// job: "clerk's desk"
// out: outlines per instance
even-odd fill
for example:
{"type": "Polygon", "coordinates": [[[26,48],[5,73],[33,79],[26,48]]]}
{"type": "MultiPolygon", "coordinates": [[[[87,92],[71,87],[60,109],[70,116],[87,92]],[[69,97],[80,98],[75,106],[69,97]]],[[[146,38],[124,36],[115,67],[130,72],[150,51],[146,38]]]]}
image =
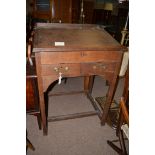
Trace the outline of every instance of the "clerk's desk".
{"type": "Polygon", "coordinates": [[[36,68],[37,74],[40,104],[41,115],[43,128],[43,134],[47,136],[47,122],[52,121],[81,117],[89,116],[97,114],[101,120],[101,124],[104,125],[106,121],[107,116],[110,105],[113,98],[118,74],[120,69],[122,59],[123,49],[119,43],[115,40],[101,27],[97,25],[85,24],[64,24],[42,23],[37,23],[35,30],[33,46],[33,50],[31,51],[35,53],[36,64],[36,68]],[[91,102],[94,107],[95,111],[86,112],[82,113],[74,114],[67,116],[50,117],[46,115],[45,102],[44,98],[44,94],[52,83],[57,80],[61,80],[61,77],[76,77],[79,76],[84,76],[84,92],[91,102]],[[93,75],[98,75],[102,77],[107,80],[109,84],[109,88],[107,94],[107,98],[106,103],[102,112],[101,112],[91,94],[92,84],[93,75]]]}

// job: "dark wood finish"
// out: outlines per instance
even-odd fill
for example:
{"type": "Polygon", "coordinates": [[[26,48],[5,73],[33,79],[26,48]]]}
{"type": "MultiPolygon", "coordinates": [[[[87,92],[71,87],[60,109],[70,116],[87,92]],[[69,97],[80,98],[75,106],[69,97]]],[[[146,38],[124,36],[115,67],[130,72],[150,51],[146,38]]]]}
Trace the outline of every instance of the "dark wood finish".
{"type": "Polygon", "coordinates": [[[37,89],[36,85],[37,87],[37,82],[36,78],[26,78],[26,107],[27,113],[34,112],[32,111],[37,111],[39,110],[38,97],[37,93],[37,89]]]}
{"type": "Polygon", "coordinates": [[[96,76],[89,76],[88,91],[88,93],[92,94],[90,93],[92,93],[93,85],[95,77],[96,76]]]}
{"type": "Polygon", "coordinates": [[[121,127],[123,124],[127,124],[129,127],[129,66],[128,68],[125,75],[124,89],[123,93],[123,97],[121,99],[120,104],[119,117],[116,131],[116,135],[118,136],[120,144],[120,148],[113,143],[115,141],[109,141],[108,139],[107,143],[119,154],[123,155],[127,155],[126,147],[125,144],[125,140],[123,132],[121,128],[121,127]]]}
{"type": "Polygon", "coordinates": [[[73,94],[71,95],[76,94],[80,94],[85,92],[83,91],[72,91],[70,92],[60,92],[47,95],[50,96],[57,96],[66,95],[70,95],[73,94]]]}
{"type": "Polygon", "coordinates": [[[93,19],[92,23],[97,24],[109,25],[112,24],[112,16],[111,15],[112,11],[101,9],[94,9],[93,15],[93,19]]]}
{"type": "Polygon", "coordinates": [[[36,60],[37,74],[38,78],[37,79],[38,83],[39,95],[40,103],[39,101],[40,105],[41,117],[42,118],[43,132],[45,136],[47,133],[47,124],[46,120],[47,122],[46,115],[45,107],[44,96],[45,98],[43,91],[42,79],[41,74],[41,68],[39,64],[41,64],[40,60],[40,56],[39,53],[37,54],[35,54],[36,60]]]}
{"type": "Polygon", "coordinates": [[[125,145],[125,141],[124,141],[125,139],[123,135],[124,135],[122,130],[121,129],[121,125],[122,127],[123,123],[127,123],[129,127],[129,114],[127,109],[126,104],[124,101],[124,98],[121,98],[120,105],[120,112],[119,116],[121,119],[120,118],[118,122],[119,126],[118,124],[119,130],[118,127],[116,131],[120,131],[117,133],[116,133],[119,138],[120,146],[121,146],[120,148],[113,143],[115,141],[110,141],[108,140],[107,142],[118,154],[123,155],[127,155],[126,147],[125,145]]]}
{"type": "MultiPolygon", "coordinates": [[[[26,70],[26,113],[29,114],[36,116],[37,118],[39,129],[41,129],[41,119],[40,112],[39,99],[38,90],[37,77],[36,73],[35,58],[34,56],[31,56],[31,44],[29,44],[28,47],[27,57],[26,70]],[[33,63],[33,66],[31,66],[28,59],[31,58],[33,63]]],[[[29,40],[32,41],[32,39],[29,40]]]]}
{"type": "Polygon", "coordinates": [[[52,22],[54,22],[59,23],[57,22],[66,23],[71,23],[72,21],[72,0],[52,0],[51,4],[52,6],[52,22]]]}
{"type": "MultiPolygon", "coordinates": [[[[128,109],[129,109],[129,64],[128,67],[124,77],[125,78],[124,85],[123,95],[122,95],[124,99],[124,103],[125,102],[128,109]]],[[[118,122],[120,122],[120,123],[118,123],[117,127],[116,134],[118,136],[120,132],[121,124],[122,120],[123,122],[123,117],[121,116],[120,115],[119,120],[118,122]]]]}
{"type": "Polygon", "coordinates": [[[72,0],[72,23],[79,23],[80,21],[80,0],[72,0]]]}
{"type": "Polygon", "coordinates": [[[129,65],[128,63],[128,67],[126,72],[125,75],[124,89],[123,93],[124,101],[127,102],[129,94],[129,65]]]}
{"type": "MultiPolygon", "coordinates": [[[[48,90],[49,86],[53,82],[58,79],[59,72],[61,72],[63,77],[70,77],[85,76],[85,82],[84,86],[85,92],[91,92],[92,84],[93,78],[89,78],[94,75],[98,75],[108,80],[110,85],[108,91],[106,104],[102,114],[100,112],[101,118],[101,122],[104,126],[106,120],[109,108],[113,98],[116,80],[119,72],[122,58],[123,49],[118,42],[113,39],[103,28],[96,25],[91,25],[69,24],[54,24],[38,23],[35,29],[35,34],[34,38],[33,51],[35,53],[39,92],[41,113],[43,126],[43,130],[45,135],[47,134],[47,124],[46,119],[47,117],[45,111],[44,93],[48,90]],[[65,46],[55,46],[54,42],[60,42],[64,42],[65,46]],[[66,71],[66,66],[68,68],[66,71]]],[[[94,109],[99,113],[98,110],[94,109]]],[[[90,101],[92,99],[89,97],[90,101]]]]}
{"type": "Polygon", "coordinates": [[[87,112],[77,113],[73,114],[63,115],[56,116],[48,117],[48,122],[60,121],[63,120],[72,119],[86,117],[96,115],[98,114],[97,111],[91,111],[87,112]]]}
{"type": "Polygon", "coordinates": [[[37,0],[34,0],[33,5],[33,11],[32,16],[33,18],[47,20],[45,21],[51,22],[51,14],[52,16],[51,7],[51,0],[48,1],[50,2],[47,3],[47,0],[45,3],[44,0],[39,4],[43,4],[42,6],[43,6],[42,8],[41,6],[41,5],[40,6],[38,5],[37,4],[37,0]],[[47,4],[48,4],[48,6],[47,8],[43,8],[47,4]]]}
{"type": "MultiPolygon", "coordinates": [[[[99,8],[95,8],[94,10],[93,17],[93,24],[97,24],[104,25],[106,26],[106,30],[117,40],[120,42],[122,37],[122,36],[121,32],[125,25],[126,19],[127,21],[127,17],[129,10],[129,2],[127,1],[125,1],[121,3],[114,3],[113,5],[113,9],[111,10],[104,10],[104,8],[103,7],[99,8]]],[[[128,30],[128,25],[127,28],[128,30]]]]}
{"type": "Polygon", "coordinates": [[[91,103],[93,106],[98,115],[98,116],[101,120],[102,116],[101,112],[96,103],[94,100],[95,99],[91,96],[90,91],[87,95],[88,99],[92,102],[91,103]]]}
{"type": "Polygon", "coordinates": [[[83,8],[85,17],[84,18],[84,23],[87,24],[92,24],[93,20],[93,16],[94,6],[94,2],[92,1],[84,1],[83,8]]]}
{"type": "Polygon", "coordinates": [[[84,92],[87,94],[89,90],[89,86],[88,88],[89,84],[90,80],[89,82],[90,78],[89,76],[85,76],[84,79],[84,92]]]}

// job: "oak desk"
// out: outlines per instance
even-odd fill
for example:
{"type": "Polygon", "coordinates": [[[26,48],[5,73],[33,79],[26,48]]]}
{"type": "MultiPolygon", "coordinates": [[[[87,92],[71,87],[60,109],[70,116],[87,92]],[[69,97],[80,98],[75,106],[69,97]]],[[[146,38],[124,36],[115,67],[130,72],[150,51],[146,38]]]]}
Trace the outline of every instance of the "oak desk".
{"type": "Polygon", "coordinates": [[[104,28],[97,25],[83,24],[85,25],[75,24],[64,24],[42,23],[38,23],[35,28],[35,31],[33,47],[33,52],[35,52],[37,74],[38,78],[38,84],[40,104],[41,115],[44,135],[47,135],[47,122],[50,121],[60,120],[78,117],[82,117],[97,114],[101,120],[101,124],[104,125],[106,120],[109,108],[114,95],[116,80],[117,82],[117,76],[119,72],[121,63],[123,50],[119,43],[110,36],[104,29],[104,28]],[[46,116],[46,111],[45,107],[44,94],[48,89],[51,83],[57,80],[60,75],[63,77],[71,77],[84,76],[84,91],[83,91],[90,100],[94,107],[96,111],[76,114],[70,116],[50,117],[46,116]],[[98,75],[102,77],[108,81],[109,87],[107,95],[107,100],[103,112],[100,111],[91,95],[91,92],[93,75],[98,75]]]}

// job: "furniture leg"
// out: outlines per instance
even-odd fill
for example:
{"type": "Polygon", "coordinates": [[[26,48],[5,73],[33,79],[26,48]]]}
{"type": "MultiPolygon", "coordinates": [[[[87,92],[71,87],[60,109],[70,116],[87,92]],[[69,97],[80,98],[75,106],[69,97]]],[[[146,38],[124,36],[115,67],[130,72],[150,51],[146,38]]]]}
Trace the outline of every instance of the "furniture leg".
{"type": "Polygon", "coordinates": [[[88,89],[89,81],[90,77],[89,76],[85,76],[84,79],[84,91],[86,95],[88,93],[88,89]]]}
{"type": "Polygon", "coordinates": [[[94,81],[94,77],[96,76],[85,76],[84,79],[84,90],[85,94],[90,93],[91,95],[93,86],[94,81]]]}
{"type": "Polygon", "coordinates": [[[46,135],[47,135],[47,121],[46,116],[45,107],[44,94],[42,94],[44,93],[40,94],[40,105],[41,115],[43,130],[43,134],[46,135]]]}
{"type": "MultiPolygon", "coordinates": [[[[43,129],[43,135],[47,135],[47,121],[46,112],[45,105],[44,94],[42,82],[42,78],[39,76],[38,75],[37,82],[38,82],[39,96],[40,101],[39,104],[40,102],[40,107],[41,117],[43,129]]],[[[41,64],[41,60],[40,55],[38,52],[35,56],[36,58],[36,63],[37,74],[40,75],[41,71],[41,67],[42,66],[38,65],[37,64],[41,64]]]]}
{"type": "Polygon", "coordinates": [[[109,110],[113,99],[114,93],[116,89],[117,84],[116,84],[118,79],[116,78],[112,78],[114,79],[110,82],[108,83],[110,83],[109,90],[108,90],[106,102],[104,107],[102,116],[101,121],[101,125],[105,125],[106,120],[108,115],[109,110]]]}
{"type": "Polygon", "coordinates": [[[126,155],[128,154],[126,149],[125,142],[124,134],[123,134],[124,132],[121,128],[121,127],[124,123],[128,123],[126,124],[129,125],[129,117],[128,113],[127,108],[124,102],[124,99],[121,99],[120,106],[119,119],[117,128],[116,133],[116,134],[119,138],[120,148],[113,143],[115,141],[107,141],[107,142],[115,151],[121,155],[126,155]]]}
{"type": "Polygon", "coordinates": [[[66,85],[67,81],[67,78],[64,78],[64,82],[66,85]]]}
{"type": "MultiPolygon", "coordinates": [[[[118,122],[116,132],[116,136],[120,137],[118,136],[120,136],[121,128],[121,123],[123,120],[123,116],[121,114],[118,119],[118,122]]],[[[119,113],[121,113],[123,111],[120,109],[119,113]]]]}
{"type": "Polygon", "coordinates": [[[95,77],[95,75],[91,76],[90,75],[88,90],[89,88],[89,92],[91,95],[92,91],[95,77]]]}

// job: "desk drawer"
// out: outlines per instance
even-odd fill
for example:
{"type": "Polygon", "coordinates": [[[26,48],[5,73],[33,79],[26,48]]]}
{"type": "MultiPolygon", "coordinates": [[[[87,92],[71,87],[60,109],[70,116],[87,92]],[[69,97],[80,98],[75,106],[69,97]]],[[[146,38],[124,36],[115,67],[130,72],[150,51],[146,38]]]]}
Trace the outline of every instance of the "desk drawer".
{"type": "Polygon", "coordinates": [[[110,72],[113,73],[115,71],[116,67],[116,63],[98,62],[100,63],[82,63],[81,66],[81,72],[82,74],[97,75],[102,75],[106,73],[106,72],[110,72]]]}
{"type": "Polygon", "coordinates": [[[80,73],[80,64],[74,64],[70,63],[68,64],[57,64],[45,65],[41,65],[41,70],[42,70],[41,72],[42,76],[52,76],[50,75],[55,76],[59,76],[60,71],[62,74],[62,76],[74,76],[78,75],[79,77],[80,73]]]}
{"type": "Polygon", "coordinates": [[[64,51],[66,52],[41,52],[41,64],[56,64],[61,62],[62,63],[74,63],[91,62],[99,62],[103,61],[110,62],[120,62],[122,53],[118,51],[76,51],[68,52],[64,51]]]}

